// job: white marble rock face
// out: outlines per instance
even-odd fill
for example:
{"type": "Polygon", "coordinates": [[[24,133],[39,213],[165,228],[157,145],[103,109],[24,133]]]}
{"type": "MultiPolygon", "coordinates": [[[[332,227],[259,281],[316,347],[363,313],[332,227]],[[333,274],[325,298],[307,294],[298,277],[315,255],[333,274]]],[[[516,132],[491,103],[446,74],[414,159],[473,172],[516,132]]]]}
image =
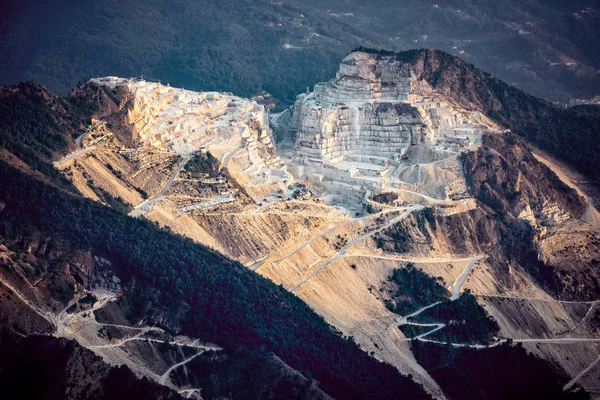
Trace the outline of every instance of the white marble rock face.
{"type": "Polygon", "coordinates": [[[359,105],[370,102],[391,102],[408,101],[408,96],[411,91],[411,75],[408,65],[391,57],[382,57],[378,58],[375,55],[361,52],[354,52],[346,57],[342,62],[334,80],[316,85],[314,91],[316,100],[319,104],[333,106],[338,104],[359,105]]]}
{"type": "Polygon", "coordinates": [[[296,151],[298,156],[331,161],[350,154],[369,155],[391,158],[405,150],[409,145],[422,143],[424,134],[424,124],[418,111],[407,103],[411,87],[410,72],[407,66],[391,57],[379,59],[370,54],[357,52],[351,54],[344,59],[334,80],[316,85],[314,92],[298,96],[294,109],[293,122],[293,129],[296,133],[296,151]]]}
{"type": "Polygon", "coordinates": [[[296,136],[296,150],[298,155],[327,160],[350,154],[371,155],[391,158],[412,144],[417,144],[423,140],[422,122],[418,113],[408,110],[395,104],[383,103],[369,103],[362,107],[341,107],[333,109],[322,107],[308,107],[302,110],[302,116],[299,121],[298,130],[296,136]]]}

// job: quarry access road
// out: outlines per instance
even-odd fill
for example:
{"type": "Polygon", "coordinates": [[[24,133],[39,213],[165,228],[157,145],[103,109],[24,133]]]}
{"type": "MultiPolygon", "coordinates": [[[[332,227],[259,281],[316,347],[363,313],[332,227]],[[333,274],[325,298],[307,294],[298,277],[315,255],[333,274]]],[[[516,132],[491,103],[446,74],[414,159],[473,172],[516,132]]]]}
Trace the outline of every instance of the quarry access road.
{"type": "Polygon", "coordinates": [[[72,160],[78,157],[87,153],[88,151],[93,150],[97,148],[97,146],[92,146],[83,149],[77,150],[69,154],[62,159],[54,162],[53,165],[58,168],[59,167],[72,160]]]}
{"type": "Polygon", "coordinates": [[[383,231],[409,216],[411,214],[415,211],[423,210],[425,207],[421,205],[414,205],[407,208],[401,215],[394,218],[386,224],[376,229],[361,235],[351,240],[339,251],[325,262],[318,267],[307,277],[289,290],[293,293],[299,288],[334,261],[343,257],[346,251],[351,247],[365,239],[383,231]]]}
{"type": "MultiPolygon", "coordinates": [[[[454,301],[460,297],[461,293],[460,289],[466,280],[473,266],[479,261],[488,257],[487,255],[480,255],[473,257],[467,259],[471,260],[462,273],[454,282],[450,290],[452,294],[449,300],[454,301]]],[[[397,325],[402,325],[408,323],[408,319],[417,316],[426,310],[442,303],[442,301],[439,301],[423,307],[412,313],[408,315],[403,317],[399,320],[392,323],[388,328],[389,329],[397,325]]]]}
{"type": "MultiPolygon", "coordinates": [[[[465,347],[477,349],[481,349],[495,347],[504,343],[510,340],[515,343],[541,343],[561,345],[577,344],[587,342],[600,342],[600,338],[562,338],[550,339],[540,338],[518,339],[511,339],[500,339],[489,345],[466,344],[460,343],[450,343],[454,347],[465,347]]],[[[445,342],[421,338],[421,341],[444,345],[448,344],[445,342]]]]}
{"type": "Polygon", "coordinates": [[[85,132],[76,138],[75,142],[76,148],[76,150],[80,150],[83,148],[82,145],[82,140],[84,136],[89,132],[87,131],[85,132]]]}
{"type": "Polygon", "coordinates": [[[564,385],[563,390],[564,391],[565,391],[571,388],[579,379],[585,375],[592,369],[600,362],[600,355],[598,355],[590,364],[571,380],[568,383],[564,385]]]}
{"type": "Polygon", "coordinates": [[[101,297],[101,299],[94,304],[92,308],[84,310],[74,314],[66,314],[66,310],[79,301],[80,297],[78,297],[70,301],[68,305],[60,312],[56,316],[56,323],[57,329],[54,335],[58,337],[62,336],[65,329],[71,322],[75,318],[79,317],[85,313],[94,313],[94,311],[98,310],[105,307],[111,299],[115,298],[116,294],[108,291],[100,291],[94,291],[93,294],[101,297]]]}
{"type": "Polygon", "coordinates": [[[123,346],[125,343],[136,340],[150,340],[148,339],[140,337],[144,335],[144,334],[153,330],[158,330],[158,328],[144,328],[146,329],[142,329],[139,333],[132,337],[123,340],[117,343],[111,344],[100,345],[90,346],[90,348],[103,349],[110,348],[114,348],[123,346]]]}
{"type": "Polygon", "coordinates": [[[545,298],[541,297],[527,297],[523,296],[503,295],[481,294],[474,294],[474,296],[479,297],[501,298],[521,300],[534,301],[556,302],[566,304],[584,304],[595,305],[600,304],[600,300],[582,301],[578,301],[560,300],[549,297],[545,298]]]}
{"type": "MultiPolygon", "coordinates": [[[[311,244],[320,238],[345,225],[351,223],[369,218],[373,218],[393,212],[399,212],[398,208],[393,210],[388,210],[378,213],[369,215],[362,217],[356,218],[352,218],[345,220],[338,224],[332,227],[327,229],[309,240],[293,250],[293,251],[282,258],[272,263],[272,265],[276,265],[293,256],[305,247],[311,244]]],[[[258,270],[264,263],[257,266],[254,271],[258,270]]]]}
{"type": "Polygon", "coordinates": [[[200,392],[201,388],[189,388],[191,389],[186,389],[178,391],[178,395],[179,394],[183,396],[187,399],[195,392],[201,393],[200,392]]]}
{"type": "MultiPolygon", "coordinates": [[[[129,342],[136,341],[140,341],[158,343],[164,343],[164,340],[142,337],[147,333],[152,331],[162,333],[166,332],[162,329],[157,327],[136,327],[124,325],[112,324],[104,324],[96,321],[93,312],[105,307],[110,301],[115,298],[115,294],[108,290],[93,290],[94,295],[101,297],[92,308],[65,316],[67,309],[78,301],[81,296],[73,300],[55,317],[59,323],[67,326],[80,315],[88,313],[92,317],[78,321],[103,326],[110,326],[123,329],[130,329],[140,331],[135,336],[122,340],[117,343],[113,343],[102,345],[90,345],[89,341],[79,331],[82,327],[73,331],[68,337],[75,340],[83,346],[95,352],[100,351],[103,357],[107,357],[115,362],[119,365],[123,364],[123,357],[129,359],[126,353],[111,353],[129,342]],[[107,350],[112,348],[105,354],[101,350],[107,350]],[[61,318],[57,318],[60,313],[61,318]]],[[[127,364],[130,368],[135,367],[136,370],[143,375],[154,380],[159,383],[165,385],[171,372],[175,369],[183,365],[205,351],[218,351],[223,349],[217,346],[203,345],[194,342],[190,343],[173,340],[175,341],[168,342],[170,345],[185,346],[197,349],[198,351],[194,356],[187,359],[182,362],[172,365],[163,375],[159,375],[153,372],[150,366],[142,364],[132,359],[133,365],[127,364]]],[[[179,392],[185,394],[188,399],[195,391],[200,392],[200,389],[186,389],[179,392]]],[[[177,390],[178,388],[171,384],[166,385],[177,390]]],[[[56,332],[54,336],[59,336],[56,332]]]]}
{"type": "Polygon", "coordinates": [[[91,309],[81,311],[76,315],[81,315],[81,314],[90,312],[92,313],[95,311],[105,307],[111,299],[116,298],[116,294],[111,292],[106,293],[108,294],[101,294],[105,296],[105,297],[95,303],[91,309]]]}
{"type": "Polygon", "coordinates": [[[176,369],[181,366],[185,365],[204,352],[203,350],[198,352],[192,356],[178,363],[171,366],[164,374],[160,376],[159,383],[162,385],[166,385],[166,382],[170,375],[172,371],[176,369]]]}
{"type": "Polygon", "coordinates": [[[34,304],[29,301],[14,287],[10,284],[3,280],[0,280],[0,284],[5,286],[11,291],[26,305],[33,311],[48,322],[55,327],[58,325],[52,313],[43,311],[42,309],[38,307],[34,304]]]}
{"type": "MultiPolygon", "coordinates": [[[[502,340],[498,340],[491,344],[487,345],[478,344],[458,343],[450,343],[451,347],[462,348],[470,348],[479,350],[483,349],[492,348],[500,345],[506,342],[503,338],[502,340]]],[[[420,341],[430,343],[442,345],[448,345],[448,343],[431,339],[419,338],[420,341]]]]}
{"type": "MultiPolygon", "coordinates": [[[[321,233],[315,236],[295,249],[290,253],[284,257],[272,263],[272,265],[276,265],[280,263],[293,256],[305,247],[309,245],[315,241],[347,223],[349,221],[344,221],[343,223],[339,224],[327,229],[321,233]]],[[[261,267],[259,265],[255,270],[261,267]]]]}
{"type": "MultiPolygon", "coordinates": [[[[406,338],[406,340],[415,340],[428,341],[434,343],[438,342],[424,338],[443,328],[447,325],[444,323],[425,323],[409,322],[408,320],[417,316],[428,309],[432,308],[442,303],[442,301],[438,301],[421,308],[406,316],[399,318],[395,318],[393,321],[385,330],[385,332],[403,325],[424,326],[436,327],[431,330],[412,338],[406,338]]],[[[449,300],[454,301],[458,299],[462,294],[461,289],[468,277],[474,265],[480,261],[488,257],[487,255],[481,255],[468,258],[470,261],[461,274],[453,283],[449,289],[452,294],[449,300]]],[[[482,345],[460,344],[454,347],[484,348],[489,346],[482,345]]]]}
{"type": "Polygon", "coordinates": [[[227,168],[229,162],[232,157],[237,153],[243,149],[242,147],[238,147],[233,150],[229,152],[223,156],[223,160],[222,162],[223,168],[227,168]]]}
{"type": "Polygon", "coordinates": [[[76,147],[75,151],[71,152],[61,159],[54,162],[53,165],[57,168],[66,163],[88,152],[89,151],[97,148],[97,146],[91,146],[87,148],[82,148],[82,141],[85,136],[94,129],[100,125],[105,123],[104,119],[95,123],[84,132],[75,139],[75,143],[76,147]]]}
{"type": "Polygon", "coordinates": [[[455,153],[443,159],[442,159],[426,163],[421,163],[411,164],[411,166],[416,165],[414,166],[425,167],[437,164],[442,163],[449,160],[459,157],[460,153],[455,153]]]}
{"type": "Polygon", "coordinates": [[[105,120],[100,120],[96,122],[90,127],[82,134],[76,138],[75,142],[76,146],[76,150],[80,150],[83,149],[82,145],[82,141],[85,136],[90,132],[100,125],[105,124],[105,120]]]}
{"type": "MultiPolygon", "coordinates": [[[[134,336],[123,340],[117,343],[114,343],[103,345],[90,346],[90,348],[111,348],[120,347],[127,342],[135,340],[140,340],[164,343],[164,340],[161,340],[149,338],[143,338],[142,336],[150,331],[165,332],[163,329],[156,327],[134,327],[122,325],[110,324],[104,324],[96,321],[94,316],[92,319],[94,323],[103,326],[112,326],[120,328],[139,330],[140,332],[134,336]]],[[[104,308],[108,304],[110,300],[114,299],[116,295],[109,291],[100,290],[93,293],[104,297],[90,309],[85,310],[73,315],[76,316],[86,313],[92,313],[97,310],[104,308]]],[[[215,351],[222,350],[222,347],[215,346],[201,345],[193,342],[191,343],[184,343],[177,341],[170,341],[169,345],[186,346],[202,350],[210,350],[215,351]]]]}
{"type": "Polygon", "coordinates": [[[175,181],[177,177],[184,168],[187,163],[192,157],[192,155],[184,155],[181,161],[178,166],[164,186],[153,198],[157,198],[163,196],[170,188],[175,181]]]}
{"type": "Polygon", "coordinates": [[[575,344],[585,342],[600,342],[600,338],[541,338],[535,339],[537,338],[514,339],[510,338],[513,342],[526,343],[539,343],[562,344],[575,344]]]}
{"type": "Polygon", "coordinates": [[[406,338],[402,341],[419,340],[445,327],[447,325],[443,323],[423,323],[405,322],[407,323],[401,325],[423,326],[424,327],[435,327],[435,328],[428,331],[415,337],[411,338],[406,338]]]}
{"type": "Polygon", "coordinates": [[[354,253],[347,253],[343,256],[348,258],[353,257],[372,258],[395,261],[403,262],[424,263],[452,263],[470,261],[474,258],[473,257],[459,258],[444,258],[424,257],[420,258],[408,257],[404,257],[380,255],[376,254],[354,253]]]}
{"type": "Polygon", "coordinates": [[[389,329],[395,327],[399,325],[403,325],[408,323],[408,319],[419,315],[426,310],[441,304],[441,301],[439,301],[426,306],[425,306],[406,316],[402,317],[398,320],[389,325],[387,329],[389,329]]]}
{"type": "MultiPolygon", "coordinates": [[[[446,345],[446,342],[429,339],[425,337],[443,328],[447,325],[443,323],[430,323],[426,324],[411,322],[408,321],[409,318],[414,317],[420,314],[424,311],[441,303],[440,301],[426,306],[390,324],[387,329],[392,329],[402,325],[429,326],[436,326],[436,328],[422,334],[413,338],[407,338],[404,340],[418,340],[431,343],[446,345]]],[[[600,338],[535,338],[513,339],[511,337],[512,342],[521,343],[537,343],[560,344],[576,344],[586,342],[600,342],[600,338]]],[[[454,347],[463,347],[477,349],[492,348],[508,341],[507,339],[502,339],[488,345],[457,343],[450,343],[454,347]]],[[[599,361],[594,361],[594,365],[585,370],[580,374],[578,379],[593,367],[599,361]]],[[[462,285],[466,279],[457,279],[462,285]]],[[[484,259],[483,255],[475,258],[484,259]]],[[[459,296],[454,299],[450,298],[453,301],[460,297],[460,291],[459,296]]],[[[465,271],[470,270],[469,266],[465,271]]],[[[474,260],[473,264],[479,260],[474,260]]],[[[573,383],[577,381],[575,379],[573,383]]],[[[597,303],[598,301],[592,302],[597,303]]]]}
{"type": "MultiPolygon", "coordinates": [[[[137,341],[135,340],[143,341],[159,343],[165,343],[165,341],[163,340],[141,337],[145,334],[151,331],[165,332],[162,329],[154,327],[150,327],[146,328],[143,328],[141,332],[132,337],[123,340],[117,343],[113,343],[109,344],[101,345],[90,346],[90,348],[101,349],[121,347],[126,343],[132,341],[137,341]]],[[[174,340],[174,341],[167,342],[169,345],[183,347],[189,347],[199,349],[205,351],[219,351],[223,348],[216,346],[201,345],[194,343],[186,343],[174,340]]]]}
{"type": "MultiPolygon", "coordinates": [[[[137,330],[143,330],[148,328],[150,327],[135,327],[131,326],[114,324],[104,323],[99,322],[95,321],[97,325],[113,327],[124,329],[137,330]]],[[[155,330],[164,332],[165,331],[160,328],[152,327],[154,331],[155,330]]]]}
{"type": "Polygon", "coordinates": [[[465,282],[468,277],[473,266],[479,261],[488,257],[487,255],[481,255],[479,256],[473,257],[469,263],[465,268],[462,274],[453,282],[452,287],[450,300],[453,301],[459,298],[461,294],[461,290],[462,286],[465,282]]]}
{"type": "Polygon", "coordinates": [[[166,183],[161,190],[149,199],[146,200],[135,207],[128,215],[135,218],[145,215],[151,211],[154,206],[170,188],[175,181],[177,177],[183,169],[187,163],[192,157],[192,155],[184,155],[178,166],[172,174],[166,183]]]}
{"type": "Polygon", "coordinates": [[[72,306],[77,303],[82,296],[77,296],[79,297],[75,297],[69,301],[65,307],[56,314],[56,316],[58,319],[62,318],[68,309],[72,306]]]}
{"type": "MultiPolygon", "coordinates": [[[[396,189],[396,188],[391,191],[404,192],[416,195],[428,201],[432,204],[437,204],[454,202],[455,201],[450,201],[438,199],[436,199],[425,194],[405,189],[396,189]]],[[[397,181],[397,182],[402,183],[407,183],[402,181],[398,180],[397,181]]],[[[459,200],[457,201],[461,201],[463,200],[459,200]]]]}

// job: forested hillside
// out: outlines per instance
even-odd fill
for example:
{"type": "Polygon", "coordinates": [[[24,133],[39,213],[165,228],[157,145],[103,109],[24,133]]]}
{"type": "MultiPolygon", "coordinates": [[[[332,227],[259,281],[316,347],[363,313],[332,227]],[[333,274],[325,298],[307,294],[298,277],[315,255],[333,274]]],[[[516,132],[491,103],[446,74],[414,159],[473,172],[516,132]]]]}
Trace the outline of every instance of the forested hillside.
{"type": "Polygon", "coordinates": [[[598,22],[600,18],[597,0],[557,1],[477,1],[455,0],[442,3],[436,0],[369,1],[310,1],[288,0],[279,2],[238,0],[192,2],[188,0],[169,1],[56,1],[49,5],[38,0],[4,1],[0,24],[0,84],[11,84],[30,79],[64,95],[80,80],[106,75],[135,76],[142,74],[191,89],[230,91],[245,97],[265,90],[273,94],[280,105],[290,105],[298,93],[333,75],[340,59],[353,48],[360,45],[395,50],[414,48],[436,48],[451,52],[521,89],[552,101],[568,102],[572,97],[591,98],[600,90],[598,39],[598,22]]]}
{"type": "Polygon", "coordinates": [[[370,1],[367,7],[362,0],[350,0],[342,2],[335,0],[293,0],[296,5],[308,5],[341,15],[351,13],[353,17],[346,17],[359,27],[390,37],[393,43],[408,48],[427,48],[444,50],[458,56],[523,91],[548,100],[566,103],[573,97],[588,98],[594,97],[600,90],[600,51],[597,44],[599,40],[600,6],[598,0],[574,0],[570,1],[550,0],[506,0],[502,1],[486,0],[473,1],[463,0],[452,0],[441,2],[437,0],[404,0],[400,1],[378,0],[370,1]]]}
{"type": "Polygon", "coordinates": [[[263,1],[237,0],[191,2],[187,1],[165,2],[159,0],[143,1],[129,1],[75,2],[63,0],[48,6],[35,1],[9,2],[0,21],[0,84],[31,80],[48,86],[52,90],[65,95],[80,80],[106,75],[137,76],[141,74],[190,89],[228,91],[246,97],[266,90],[282,103],[291,104],[298,93],[333,74],[340,59],[350,50],[360,44],[381,45],[387,42],[378,35],[362,31],[342,20],[333,20],[323,13],[301,10],[288,4],[263,1]]]}
{"type": "Polygon", "coordinates": [[[449,397],[460,399],[477,399],[498,400],[510,398],[517,399],[561,399],[580,400],[589,399],[589,394],[582,391],[563,392],[560,384],[555,379],[549,379],[553,374],[551,368],[538,358],[530,354],[520,345],[503,344],[495,347],[482,350],[478,350],[467,348],[453,348],[449,346],[420,342],[413,342],[412,348],[416,358],[432,375],[440,384],[449,397]]]}
{"type": "Polygon", "coordinates": [[[154,317],[178,320],[179,333],[223,346],[228,354],[226,368],[220,367],[220,380],[210,385],[232,390],[243,389],[242,378],[249,385],[257,385],[270,378],[257,368],[257,378],[249,381],[237,371],[245,365],[278,356],[289,365],[318,382],[323,391],[337,398],[388,398],[399,392],[408,393],[409,398],[429,398],[419,386],[390,366],[376,361],[329,325],[300,299],[261,276],[209,249],[162,229],[146,219],[133,219],[120,212],[79,196],[71,185],[50,164],[51,160],[72,145],[72,138],[84,130],[84,124],[97,110],[102,98],[88,99],[90,93],[82,91],[60,98],[39,85],[28,83],[0,90],[0,107],[7,117],[1,125],[0,174],[0,243],[24,259],[41,239],[44,249],[35,266],[44,270],[50,295],[57,301],[65,303],[73,296],[73,288],[60,279],[66,275],[63,271],[77,252],[89,252],[112,261],[125,286],[124,294],[132,323],[141,320],[155,325],[154,317]]]}
{"type": "Polygon", "coordinates": [[[45,336],[35,336],[23,337],[9,332],[3,326],[0,330],[0,393],[4,396],[17,395],[21,398],[34,399],[61,400],[67,398],[85,400],[115,400],[136,399],[177,400],[181,398],[177,393],[146,378],[140,379],[126,367],[112,367],[104,363],[102,359],[73,341],[45,336]]]}
{"type": "Polygon", "coordinates": [[[361,350],[350,340],[342,338],[301,300],[289,292],[236,263],[187,239],[173,235],[146,220],[135,220],[97,203],[66,192],[21,171],[2,161],[0,165],[0,177],[3,187],[0,197],[3,207],[0,217],[0,235],[12,248],[24,250],[32,237],[51,236],[54,250],[66,253],[82,250],[106,257],[115,263],[117,273],[127,285],[126,296],[131,299],[138,318],[143,318],[149,309],[167,314],[183,313],[182,333],[218,344],[233,352],[238,348],[271,350],[296,370],[304,371],[318,381],[325,392],[335,397],[347,399],[392,398],[401,393],[412,399],[428,397],[419,386],[390,366],[380,363],[361,350]]]}
{"type": "MultiPolygon", "coordinates": [[[[81,197],[50,163],[74,144],[72,140],[83,132],[99,101],[113,96],[113,92],[96,95],[75,90],[68,97],[58,97],[39,85],[28,83],[0,89],[0,109],[5,116],[0,126],[0,245],[17,260],[29,260],[30,252],[43,242],[44,254],[29,272],[34,275],[45,269],[55,273],[41,285],[51,291],[54,302],[64,305],[73,295],[73,285],[58,278],[68,275],[71,260],[81,253],[106,259],[122,287],[116,303],[131,325],[163,326],[174,335],[181,334],[223,347],[223,354],[205,354],[189,365],[206,398],[218,398],[229,391],[243,399],[244,389],[283,364],[272,361],[278,357],[331,396],[342,399],[429,398],[422,387],[390,365],[380,363],[331,326],[298,297],[237,262],[143,218],[131,219],[121,211],[81,197]]],[[[566,110],[521,92],[449,54],[430,50],[413,50],[400,53],[378,52],[412,64],[418,77],[465,108],[481,110],[507,128],[592,175],[600,165],[597,140],[599,116],[592,106],[566,110]]],[[[461,158],[472,193],[486,209],[486,220],[512,217],[521,198],[530,201],[535,211],[550,200],[577,218],[585,211],[586,203],[548,170],[540,167],[527,150],[526,143],[511,133],[484,135],[482,147],[461,158]],[[523,189],[512,190],[524,181],[523,189]]],[[[578,397],[581,393],[562,393],[563,379],[541,361],[520,349],[503,345],[477,353],[468,349],[439,348],[413,341],[415,356],[451,398],[499,398],[532,382],[552,381],[538,392],[549,398],[578,397]],[[487,381],[497,367],[510,364],[521,375],[514,387],[487,381]],[[518,361],[511,364],[506,360],[512,356],[518,361]]],[[[430,335],[430,339],[463,343],[495,343],[499,328],[468,291],[451,303],[438,280],[414,269],[393,271],[388,281],[397,287],[385,304],[390,311],[405,315],[440,300],[439,307],[422,313],[410,329],[400,328],[408,336],[420,334],[418,323],[447,322],[448,328],[430,335]],[[430,289],[416,293],[415,287],[430,285],[430,289]],[[458,326],[451,322],[465,320],[458,326]]],[[[562,293],[552,279],[538,280],[560,298],[594,300],[596,286],[565,285],[564,289],[579,291],[562,293]]],[[[507,234],[510,243],[498,243],[515,254],[530,249],[532,230],[523,222],[524,231],[507,234]]],[[[409,236],[389,234],[389,246],[400,252],[411,242],[409,236]]],[[[583,268],[578,281],[597,281],[594,268],[583,268]]],[[[449,232],[464,245],[465,237],[457,227],[449,232]]],[[[432,223],[435,214],[427,207],[423,218],[432,223]]],[[[547,266],[540,262],[526,269],[537,279],[534,268],[547,266]]],[[[186,172],[209,169],[190,163],[186,172]]],[[[510,372],[502,374],[502,382],[512,382],[510,372]]],[[[260,388],[252,387],[253,394],[260,399],[260,388]]],[[[478,229],[470,230],[472,237],[481,233],[478,229]]],[[[12,262],[2,266],[11,272],[12,262]]],[[[526,390],[526,398],[534,395],[526,390]]]]}

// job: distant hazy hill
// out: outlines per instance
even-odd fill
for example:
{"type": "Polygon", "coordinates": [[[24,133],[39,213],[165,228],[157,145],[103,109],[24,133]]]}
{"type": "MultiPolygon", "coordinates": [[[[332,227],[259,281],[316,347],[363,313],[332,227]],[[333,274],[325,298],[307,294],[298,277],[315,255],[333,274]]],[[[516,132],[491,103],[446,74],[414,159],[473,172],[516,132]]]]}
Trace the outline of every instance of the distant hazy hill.
{"type": "Polygon", "coordinates": [[[330,10],[330,14],[351,15],[342,19],[358,27],[387,37],[396,45],[407,48],[434,48],[450,52],[520,89],[548,100],[566,103],[571,98],[592,98],[600,92],[600,22],[600,2],[596,0],[505,0],[501,1],[487,0],[444,0],[374,0],[367,3],[359,0],[340,1],[336,0],[292,0],[295,4],[330,10]]]}
{"type": "Polygon", "coordinates": [[[75,2],[60,0],[49,6],[37,0],[9,1],[3,7],[0,19],[0,85],[32,80],[47,85],[50,89],[64,94],[80,80],[105,75],[133,76],[143,74],[193,89],[232,91],[245,97],[266,89],[282,104],[290,104],[296,95],[315,83],[330,78],[342,56],[358,45],[396,50],[418,47],[439,48],[453,53],[526,91],[553,101],[567,102],[572,98],[590,98],[600,91],[598,36],[599,17],[597,0],[579,0],[566,2],[537,0],[481,1],[454,0],[446,2],[431,0],[318,1],[289,0],[280,2],[235,0],[193,2],[188,0],[169,2],[153,0],[75,2]]]}
{"type": "Polygon", "coordinates": [[[187,0],[171,2],[152,0],[75,2],[60,0],[50,6],[38,1],[9,1],[9,7],[4,9],[0,20],[0,85],[30,80],[46,85],[53,90],[65,95],[79,80],[106,75],[135,76],[142,74],[192,89],[231,91],[243,96],[249,96],[265,89],[280,100],[289,103],[308,86],[333,75],[341,58],[354,47],[363,43],[384,47],[385,40],[377,40],[378,35],[358,30],[348,23],[317,12],[305,12],[291,6],[268,1],[233,0],[196,2],[187,0]]]}

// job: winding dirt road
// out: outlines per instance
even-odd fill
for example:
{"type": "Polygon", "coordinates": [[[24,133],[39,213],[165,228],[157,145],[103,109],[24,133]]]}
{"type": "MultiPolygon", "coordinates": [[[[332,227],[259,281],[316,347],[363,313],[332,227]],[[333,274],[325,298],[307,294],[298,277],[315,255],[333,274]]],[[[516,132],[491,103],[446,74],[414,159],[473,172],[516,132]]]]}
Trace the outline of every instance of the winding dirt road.
{"type": "Polygon", "coordinates": [[[151,211],[154,206],[170,188],[175,181],[177,177],[183,169],[187,163],[192,157],[192,155],[185,155],[182,159],[177,167],[161,190],[149,199],[146,200],[135,207],[128,215],[135,218],[145,215],[151,211]]]}
{"type": "Polygon", "coordinates": [[[589,365],[576,376],[566,384],[564,385],[563,390],[564,391],[569,390],[578,380],[584,376],[600,362],[600,355],[598,355],[596,359],[592,361],[589,365]]]}
{"type": "MultiPolygon", "coordinates": [[[[413,318],[419,315],[423,312],[442,303],[442,301],[438,301],[423,307],[406,316],[396,319],[387,327],[386,331],[405,325],[421,326],[434,328],[430,330],[412,338],[406,338],[405,341],[417,340],[435,343],[445,344],[444,342],[440,342],[433,340],[426,339],[426,337],[444,328],[447,324],[443,323],[425,323],[409,322],[409,319],[413,318]]],[[[461,274],[453,283],[449,289],[452,295],[449,299],[451,302],[457,300],[462,294],[461,289],[468,277],[474,265],[480,261],[488,257],[487,255],[480,255],[474,257],[468,258],[470,261],[461,274]]],[[[468,344],[451,344],[455,347],[466,347],[479,349],[489,347],[491,347],[486,345],[468,344]]],[[[497,341],[494,346],[499,344],[497,341]]]]}
{"type": "Polygon", "coordinates": [[[461,275],[453,282],[451,292],[452,294],[450,298],[451,301],[457,300],[461,294],[461,289],[463,285],[468,277],[473,266],[478,262],[488,257],[487,255],[481,255],[472,258],[461,275]]]}
{"type": "Polygon", "coordinates": [[[95,149],[98,146],[91,146],[87,148],[82,148],[82,141],[85,136],[91,131],[100,125],[105,123],[104,119],[95,123],[83,133],[75,139],[75,143],[76,147],[75,151],[71,152],[61,159],[54,162],[54,167],[59,167],[71,160],[72,160],[86,153],[91,150],[95,149]]]}
{"type": "Polygon", "coordinates": [[[192,356],[170,367],[160,378],[159,383],[163,385],[166,385],[167,380],[169,377],[172,371],[188,363],[198,356],[204,352],[205,351],[200,351],[198,352],[192,356]]]}
{"type": "Polygon", "coordinates": [[[394,218],[386,224],[374,230],[356,237],[350,241],[339,251],[332,257],[318,267],[308,276],[299,283],[290,289],[290,292],[294,292],[334,261],[344,256],[345,252],[351,247],[363,240],[376,234],[381,232],[409,216],[412,212],[424,209],[426,207],[419,205],[414,205],[406,209],[406,211],[399,216],[394,218]]]}
{"type": "MultiPolygon", "coordinates": [[[[365,216],[357,218],[351,218],[323,231],[302,244],[286,255],[278,260],[272,263],[271,265],[276,265],[292,257],[302,249],[335,230],[347,224],[362,220],[369,218],[374,218],[378,216],[384,215],[399,210],[395,209],[393,210],[388,210],[375,214],[365,216]]],[[[263,262],[254,263],[251,267],[252,271],[257,271],[264,263],[264,259],[263,262]]]]}

